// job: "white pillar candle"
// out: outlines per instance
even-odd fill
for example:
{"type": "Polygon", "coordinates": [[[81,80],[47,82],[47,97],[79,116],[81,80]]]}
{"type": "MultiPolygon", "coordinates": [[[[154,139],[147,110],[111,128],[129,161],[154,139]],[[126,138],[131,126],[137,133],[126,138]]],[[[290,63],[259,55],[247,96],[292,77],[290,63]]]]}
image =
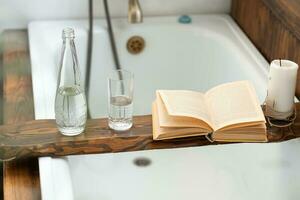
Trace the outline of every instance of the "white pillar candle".
{"type": "Polygon", "coordinates": [[[271,62],[269,76],[268,89],[268,93],[266,101],[267,113],[268,116],[273,117],[277,119],[285,119],[293,114],[294,104],[294,100],[296,85],[298,65],[292,61],[286,60],[275,60],[271,62]]]}

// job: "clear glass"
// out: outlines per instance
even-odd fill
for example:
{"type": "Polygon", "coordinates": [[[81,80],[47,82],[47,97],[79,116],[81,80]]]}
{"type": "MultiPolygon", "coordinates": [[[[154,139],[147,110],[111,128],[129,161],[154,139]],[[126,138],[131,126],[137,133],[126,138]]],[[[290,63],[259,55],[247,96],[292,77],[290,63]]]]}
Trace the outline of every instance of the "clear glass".
{"type": "Polygon", "coordinates": [[[87,111],[86,98],[84,90],[80,81],[80,74],[76,50],[74,40],[75,37],[74,30],[70,28],[64,29],[62,34],[63,42],[62,52],[58,79],[56,95],[55,104],[55,113],[56,123],[60,132],[64,135],[69,136],[73,136],[81,134],[85,128],[87,116],[87,111]]]}
{"type": "Polygon", "coordinates": [[[111,74],[108,80],[108,96],[109,104],[108,113],[109,111],[108,118],[108,124],[111,129],[118,131],[123,131],[127,130],[131,128],[133,124],[132,120],[133,112],[133,74],[128,71],[124,70],[114,70],[111,74]]]}

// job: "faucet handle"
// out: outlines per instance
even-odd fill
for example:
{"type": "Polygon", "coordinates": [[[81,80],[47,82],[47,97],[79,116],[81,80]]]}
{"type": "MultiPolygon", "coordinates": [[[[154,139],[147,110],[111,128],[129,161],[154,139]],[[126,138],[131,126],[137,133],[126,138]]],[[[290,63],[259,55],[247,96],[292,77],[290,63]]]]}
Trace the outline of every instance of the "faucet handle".
{"type": "Polygon", "coordinates": [[[143,15],[142,10],[140,5],[139,0],[129,0],[128,9],[128,22],[131,23],[142,23],[143,21],[143,15]]]}

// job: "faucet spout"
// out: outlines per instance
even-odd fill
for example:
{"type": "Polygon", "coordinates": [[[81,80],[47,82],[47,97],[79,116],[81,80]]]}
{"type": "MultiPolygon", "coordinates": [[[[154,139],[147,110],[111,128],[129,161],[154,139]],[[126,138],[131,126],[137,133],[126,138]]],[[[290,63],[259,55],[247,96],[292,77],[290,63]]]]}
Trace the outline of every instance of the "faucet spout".
{"type": "Polygon", "coordinates": [[[128,19],[129,23],[142,23],[143,21],[143,15],[142,10],[140,5],[139,0],[129,0],[128,11],[128,19]]]}

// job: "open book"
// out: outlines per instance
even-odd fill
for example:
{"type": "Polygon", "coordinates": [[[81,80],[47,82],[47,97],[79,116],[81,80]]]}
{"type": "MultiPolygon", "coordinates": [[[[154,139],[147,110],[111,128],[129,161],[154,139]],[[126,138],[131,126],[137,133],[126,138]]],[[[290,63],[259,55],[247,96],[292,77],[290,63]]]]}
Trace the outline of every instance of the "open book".
{"type": "Polygon", "coordinates": [[[156,93],[156,99],[152,106],[153,130],[153,136],[154,140],[158,140],[193,136],[208,135],[213,141],[242,142],[263,142],[267,141],[266,131],[265,118],[254,89],[251,83],[247,81],[238,81],[224,84],[214,87],[204,94],[196,91],[176,90],[158,90],[156,93]]]}

